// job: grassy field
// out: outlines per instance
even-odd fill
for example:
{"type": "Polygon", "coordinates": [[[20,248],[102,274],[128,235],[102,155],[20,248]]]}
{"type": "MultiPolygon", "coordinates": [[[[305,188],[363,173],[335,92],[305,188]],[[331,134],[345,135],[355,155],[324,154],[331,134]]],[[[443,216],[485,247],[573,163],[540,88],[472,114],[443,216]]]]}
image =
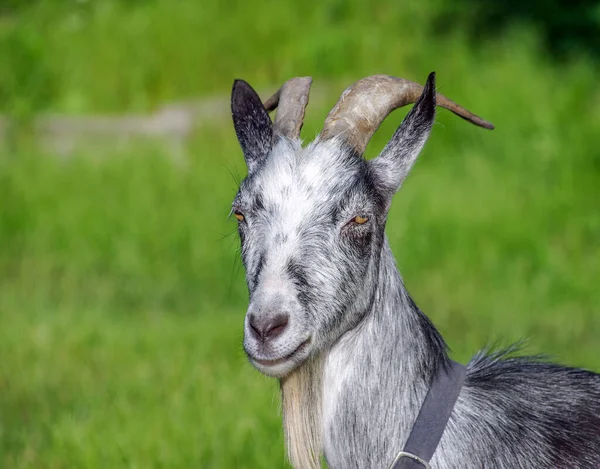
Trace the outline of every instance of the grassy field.
{"type": "MultiPolygon", "coordinates": [[[[410,292],[443,332],[456,358],[465,361],[485,343],[529,339],[529,351],[549,353],[562,362],[600,371],[600,199],[600,96],[596,83],[598,64],[580,56],[554,64],[537,45],[535,33],[524,27],[507,32],[498,40],[473,45],[458,30],[441,37],[431,34],[434,12],[443,2],[384,2],[376,9],[359,2],[264,3],[230,2],[226,14],[217,1],[195,2],[47,2],[0,16],[0,60],[11,65],[0,70],[0,104],[5,112],[25,117],[43,109],[71,113],[149,110],[170,100],[227,93],[234,77],[244,77],[262,90],[294,75],[312,75],[331,93],[308,108],[304,139],[316,136],[327,112],[345,86],[364,75],[384,72],[422,81],[430,70],[438,71],[438,90],[495,123],[498,130],[485,133],[442,110],[426,150],[394,203],[387,232],[410,292]]],[[[139,142],[123,147],[83,148],[67,158],[54,156],[28,139],[26,127],[0,149],[0,468],[264,468],[285,467],[277,383],[258,374],[246,362],[241,345],[242,323],[247,298],[229,206],[245,167],[230,122],[217,120],[197,128],[182,160],[174,161],[167,148],[155,142],[139,142]]],[[[383,125],[367,151],[376,155],[400,121],[404,111],[398,111],[383,125]]]]}

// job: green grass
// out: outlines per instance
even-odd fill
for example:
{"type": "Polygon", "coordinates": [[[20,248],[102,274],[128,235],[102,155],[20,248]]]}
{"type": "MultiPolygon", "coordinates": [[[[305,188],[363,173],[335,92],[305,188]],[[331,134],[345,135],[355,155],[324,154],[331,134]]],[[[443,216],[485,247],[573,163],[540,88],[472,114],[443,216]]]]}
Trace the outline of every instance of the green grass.
{"type": "Polygon", "coordinates": [[[53,468],[96,467],[168,468],[177,467],[223,467],[264,468],[283,465],[283,444],[277,416],[278,404],[273,398],[277,384],[256,376],[245,363],[240,345],[239,315],[170,316],[148,313],[130,317],[89,310],[68,311],[63,309],[58,315],[45,310],[38,313],[12,314],[4,321],[0,354],[3,358],[0,368],[1,409],[0,460],[2,467],[30,467],[53,468]]]}
{"type": "MultiPolygon", "coordinates": [[[[497,125],[495,132],[482,131],[440,109],[431,139],[394,204],[387,233],[411,294],[441,329],[458,359],[465,360],[487,342],[529,339],[530,351],[550,353],[563,363],[600,370],[600,262],[600,217],[598,191],[600,180],[600,96],[596,84],[597,64],[575,57],[560,65],[549,61],[528,30],[515,30],[498,41],[474,47],[457,31],[442,39],[429,33],[438,3],[406,2],[401,9],[386,1],[374,9],[358,1],[297,6],[290,1],[258,5],[231,1],[226,16],[216,2],[171,2],[157,0],[124,6],[115,2],[38,2],[0,19],[0,56],[12,66],[0,68],[0,101],[5,110],[19,116],[45,108],[68,113],[149,109],[168,100],[227,92],[234,77],[245,77],[259,88],[274,85],[293,75],[310,74],[331,93],[309,105],[303,136],[311,140],[344,86],[364,75],[386,72],[422,81],[430,70],[437,70],[439,90],[497,125]]],[[[276,382],[253,372],[241,349],[242,324],[247,298],[229,205],[245,169],[230,122],[215,121],[198,128],[180,160],[173,160],[164,146],[151,141],[83,148],[67,158],[49,154],[19,132],[11,143],[0,148],[0,468],[285,467],[276,382]]],[[[401,110],[388,119],[367,149],[370,156],[376,155],[401,120],[401,110]]]]}

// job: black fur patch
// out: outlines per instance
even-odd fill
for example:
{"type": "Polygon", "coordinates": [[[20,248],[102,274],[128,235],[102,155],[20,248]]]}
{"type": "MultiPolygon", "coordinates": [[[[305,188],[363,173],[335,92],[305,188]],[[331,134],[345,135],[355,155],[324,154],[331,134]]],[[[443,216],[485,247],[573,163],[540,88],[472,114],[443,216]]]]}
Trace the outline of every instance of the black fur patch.
{"type": "Polygon", "coordinates": [[[265,258],[264,253],[261,253],[256,266],[253,277],[253,288],[255,288],[258,283],[261,274],[265,263],[265,258]]]}

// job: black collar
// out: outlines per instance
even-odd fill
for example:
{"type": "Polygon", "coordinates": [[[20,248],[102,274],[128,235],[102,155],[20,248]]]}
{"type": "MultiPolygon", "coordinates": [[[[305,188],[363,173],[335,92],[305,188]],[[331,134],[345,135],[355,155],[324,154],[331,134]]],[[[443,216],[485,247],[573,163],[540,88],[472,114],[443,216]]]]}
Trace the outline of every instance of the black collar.
{"type": "Polygon", "coordinates": [[[433,379],[424,401],[403,450],[397,455],[389,469],[431,469],[429,463],[438,445],[459,395],[465,379],[466,369],[464,365],[451,361],[449,363],[441,365],[433,379]]]}

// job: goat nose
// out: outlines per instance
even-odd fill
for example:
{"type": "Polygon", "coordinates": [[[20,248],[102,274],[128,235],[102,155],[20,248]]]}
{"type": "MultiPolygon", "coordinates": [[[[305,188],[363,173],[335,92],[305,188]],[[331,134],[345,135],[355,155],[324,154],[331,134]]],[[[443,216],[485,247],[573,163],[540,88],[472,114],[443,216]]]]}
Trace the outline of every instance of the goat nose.
{"type": "Polygon", "coordinates": [[[253,334],[262,341],[271,340],[281,335],[287,326],[289,320],[289,316],[285,314],[277,314],[279,315],[258,317],[254,315],[250,315],[249,320],[249,324],[253,334]]]}

